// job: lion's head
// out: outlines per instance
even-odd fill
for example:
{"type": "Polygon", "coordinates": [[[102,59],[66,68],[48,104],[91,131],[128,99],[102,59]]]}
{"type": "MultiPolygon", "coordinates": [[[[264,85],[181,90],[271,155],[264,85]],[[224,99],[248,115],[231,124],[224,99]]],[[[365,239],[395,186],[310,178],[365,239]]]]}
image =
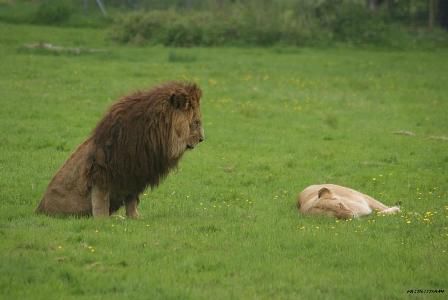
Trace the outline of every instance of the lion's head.
{"type": "Polygon", "coordinates": [[[171,145],[171,158],[179,158],[186,150],[195,148],[197,144],[203,141],[205,137],[201,119],[200,104],[201,90],[194,84],[192,85],[184,85],[173,90],[171,95],[169,97],[169,102],[171,106],[172,112],[171,145]]]}
{"type": "Polygon", "coordinates": [[[201,90],[195,83],[169,82],[155,87],[149,91],[137,92],[124,97],[113,104],[94,130],[92,136],[94,144],[93,163],[93,181],[103,185],[113,185],[120,189],[129,189],[133,193],[139,193],[148,185],[153,187],[159,184],[161,178],[167,175],[170,169],[174,168],[184,152],[189,149],[193,149],[198,143],[204,140],[204,132],[202,125],[200,107],[201,90]]]}

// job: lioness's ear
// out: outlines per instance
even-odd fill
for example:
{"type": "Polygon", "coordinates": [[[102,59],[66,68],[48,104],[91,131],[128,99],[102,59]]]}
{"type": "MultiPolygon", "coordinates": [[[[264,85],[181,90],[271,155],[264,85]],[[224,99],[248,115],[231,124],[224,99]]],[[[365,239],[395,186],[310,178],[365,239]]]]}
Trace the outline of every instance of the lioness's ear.
{"type": "Polygon", "coordinates": [[[324,187],[320,189],[318,193],[318,198],[330,198],[332,197],[332,193],[331,192],[328,188],[324,187]]]}
{"type": "Polygon", "coordinates": [[[172,94],[169,101],[174,108],[179,109],[186,110],[188,107],[188,102],[185,96],[186,95],[178,94],[172,94]]]}

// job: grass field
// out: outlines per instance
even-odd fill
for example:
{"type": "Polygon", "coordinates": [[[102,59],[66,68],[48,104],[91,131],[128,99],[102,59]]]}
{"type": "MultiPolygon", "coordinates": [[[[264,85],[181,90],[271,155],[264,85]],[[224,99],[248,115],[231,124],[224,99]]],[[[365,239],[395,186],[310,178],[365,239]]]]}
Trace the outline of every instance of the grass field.
{"type": "Polygon", "coordinates": [[[59,28],[0,24],[0,298],[5,299],[312,299],[407,299],[410,289],[445,289],[445,294],[419,294],[420,297],[443,298],[448,292],[448,117],[448,51],[436,49],[428,52],[342,49],[250,48],[175,49],[118,47],[105,42],[103,30],[59,28]],[[84,140],[110,103],[121,95],[171,79],[195,80],[204,91],[202,108],[206,139],[197,149],[186,154],[179,167],[158,189],[145,191],[140,207],[141,219],[132,220],[116,217],[105,220],[67,218],[61,219],[37,216],[33,212],[53,174],[78,144],[84,140]],[[401,201],[402,213],[395,216],[373,216],[359,220],[339,221],[329,218],[299,216],[295,205],[297,194],[309,184],[329,182],[352,187],[390,204],[401,201]],[[22,44],[44,41],[67,47],[101,48],[106,52],[85,55],[53,54],[23,49],[22,44]],[[394,134],[395,131],[412,131],[416,136],[394,134]]]}

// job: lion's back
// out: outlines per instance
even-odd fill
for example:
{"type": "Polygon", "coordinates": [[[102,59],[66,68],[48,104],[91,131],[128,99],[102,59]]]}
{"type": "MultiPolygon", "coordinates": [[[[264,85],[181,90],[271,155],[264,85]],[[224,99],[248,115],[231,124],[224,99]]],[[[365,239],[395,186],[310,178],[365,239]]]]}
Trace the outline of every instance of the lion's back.
{"type": "Polygon", "coordinates": [[[86,168],[87,168],[90,142],[87,140],[77,148],[75,152],[70,157],[58,171],[53,178],[47,188],[42,199],[35,212],[51,215],[63,215],[67,214],[78,215],[87,215],[91,214],[92,208],[88,188],[89,190],[86,168]]]}

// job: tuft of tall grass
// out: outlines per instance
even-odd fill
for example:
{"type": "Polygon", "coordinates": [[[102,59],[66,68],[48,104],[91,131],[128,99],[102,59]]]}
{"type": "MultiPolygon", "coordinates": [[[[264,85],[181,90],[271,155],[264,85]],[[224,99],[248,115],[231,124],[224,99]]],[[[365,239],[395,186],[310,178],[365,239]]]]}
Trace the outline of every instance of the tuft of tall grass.
{"type": "Polygon", "coordinates": [[[169,51],[168,56],[168,61],[174,63],[186,63],[195,62],[197,59],[197,57],[193,55],[185,53],[181,53],[177,51],[171,50],[173,51],[169,51]]]}

